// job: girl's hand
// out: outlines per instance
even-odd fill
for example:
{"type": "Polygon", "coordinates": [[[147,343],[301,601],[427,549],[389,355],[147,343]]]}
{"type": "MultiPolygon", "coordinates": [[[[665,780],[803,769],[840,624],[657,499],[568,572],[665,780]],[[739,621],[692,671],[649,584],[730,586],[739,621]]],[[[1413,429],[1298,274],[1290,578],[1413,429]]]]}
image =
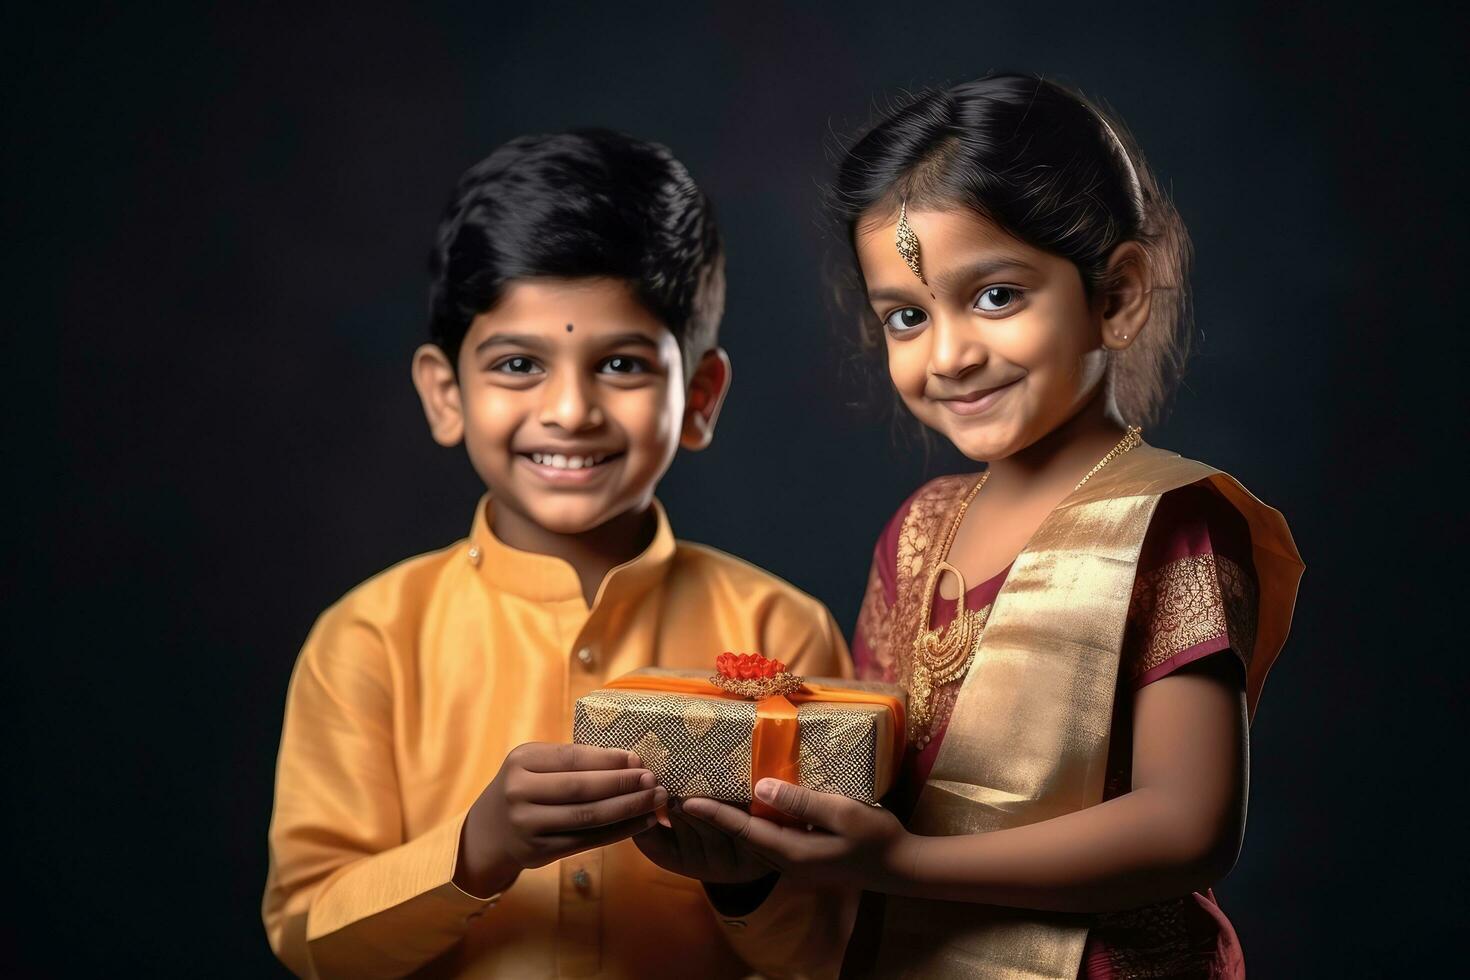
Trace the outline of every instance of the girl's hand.
{"type": "Polygon", "coordinates": [[[743,884],[768,876],[776,869],[771,864],[750,849],[740,846],[735,839],[701,820],[692,818],[679,811],[670,812],[670,828],[655,826],[635,836],[634,842],[649,860],[668,871],[709,884],[743,884]]]}
{"type": "Polygon", "coordinates": [[[693,798],[684,801],[683,812],[711,824],[771,867],[802,881],[856,886],[869,890],[887,891],[902,878],[918,842],[889,811],[834,794],[820,793],[780,780],[762,779],[756,788],[756,797],[815,829],[807,830],[785,827],[709,799],[693,798]]]}

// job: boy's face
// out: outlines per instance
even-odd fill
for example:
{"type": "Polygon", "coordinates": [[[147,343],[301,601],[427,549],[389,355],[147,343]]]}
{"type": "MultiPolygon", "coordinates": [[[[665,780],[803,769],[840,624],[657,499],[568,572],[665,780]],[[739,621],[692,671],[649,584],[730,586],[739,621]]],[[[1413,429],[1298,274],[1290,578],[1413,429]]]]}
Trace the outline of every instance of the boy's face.
{"type": "Polygon", "coordinates": [[[463,439],[472,464],[499,506],[554,534],[580,534],[621,515],[645,508],[681,443],[696,450],[708,443],[728,379],[728,363],[720,350],[707,354],[687,386],[681,351],[671,330],[638,302],[628,284],[613,279],[528,280],[511,285],[494,308],[472,320],[459,354],[457,384],[441,351],[429,345],[415,355],[415,376],[435,438],[448,446],[463,439]]]}
{"type": "Polygon", "coordinates": [[[1070,261],[1025,244],[965,208],[946,210],[908,210],[908,221],[920,240],[920,263],[928,285],[914,275],[894,246],[898,214],[871,221],[859,227],[856,242],[870,304],[883,325],[891,379],[907,407],[921,422],[946,436],[968,458],[991,461],[1006,458],[1054,431],[1101,391],[1107,364],[1107,350],[1127,347],[1138,328],[1088,300],[1078,269],[1070,261]]]}

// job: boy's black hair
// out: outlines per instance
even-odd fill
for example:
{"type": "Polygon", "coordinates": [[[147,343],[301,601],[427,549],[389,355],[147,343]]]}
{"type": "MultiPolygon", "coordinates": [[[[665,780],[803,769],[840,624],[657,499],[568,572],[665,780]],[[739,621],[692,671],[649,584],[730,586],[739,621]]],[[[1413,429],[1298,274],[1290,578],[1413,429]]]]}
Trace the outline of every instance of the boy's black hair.
{"type": "Polygon", "coordinates": [[[628,281],[640,301],[671,330],[681,347],[687,373],[704,353],[714,347],[724,303],[723,250],[711,203],[667,147],[606,130],[586,129],[559,134],[521,136],[501,146],[462,175],[439,226],[430,261],[430,333],[454,365],[472,319],[494,307],[509,284],[527,279],[610,277],[628,281]]]}

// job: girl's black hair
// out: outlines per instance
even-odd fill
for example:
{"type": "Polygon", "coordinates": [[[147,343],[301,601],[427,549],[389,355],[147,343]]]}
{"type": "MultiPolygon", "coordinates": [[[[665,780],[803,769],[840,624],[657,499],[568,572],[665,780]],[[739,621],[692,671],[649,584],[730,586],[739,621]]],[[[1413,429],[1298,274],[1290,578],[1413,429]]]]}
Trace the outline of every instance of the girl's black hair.
{"type": "MultiPolygon", "coordinates": [[[[910,208],[966,206],[1028,245],[1069,259],[1079,270],[1089,298],[1107,289],[1107,262],[1119,243],[1136,240],[1147,251],[1154,294],[1151,321],[1127,350],[1111,353],[1107,381],[1121,415],[1132,424],[1154,422],[1182,372],[1188,340],[1190,242],[1182,222],[1124,127],[1085,97],[1053,81],[1026,74],[1003,74],[921,93],[883,116],[845,152],[829,194],[829,207],[843,225],[855,258],[855,236],[860,220],[895,215],[904,200],[910,208]]],[[[879,327],[871,315],[864,319],[872,340],[879,327]]]]}
{"type": "Polygon", "coordinates": [[[561,134],[521,136],[500,147],[461,176],[440,223],[430,259],[430,334],[454,364],[471,321],[493,307],[509,284],[526,279],[609,277],[629,281],[640,301],[673,332],[684,355],[686,371],[715,344],[724,304],[723,250],[711,203],[667,147],[610,131],[586,129],[561,134]]]}

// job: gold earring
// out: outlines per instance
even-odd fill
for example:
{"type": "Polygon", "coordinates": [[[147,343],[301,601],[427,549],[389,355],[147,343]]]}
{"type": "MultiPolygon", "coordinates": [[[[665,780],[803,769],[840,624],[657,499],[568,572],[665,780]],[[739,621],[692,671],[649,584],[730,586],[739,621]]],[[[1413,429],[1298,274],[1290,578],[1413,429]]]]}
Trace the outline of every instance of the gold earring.
{"type": "Polygon", "coordinates": [[[906,201],[903,200],[896,232],[895,245],[898,253],[916,277],[927,286],[927,281],[922,273],[919,261],[920,255],[920,246],[919,239],[906,219],[906,201]]]}

